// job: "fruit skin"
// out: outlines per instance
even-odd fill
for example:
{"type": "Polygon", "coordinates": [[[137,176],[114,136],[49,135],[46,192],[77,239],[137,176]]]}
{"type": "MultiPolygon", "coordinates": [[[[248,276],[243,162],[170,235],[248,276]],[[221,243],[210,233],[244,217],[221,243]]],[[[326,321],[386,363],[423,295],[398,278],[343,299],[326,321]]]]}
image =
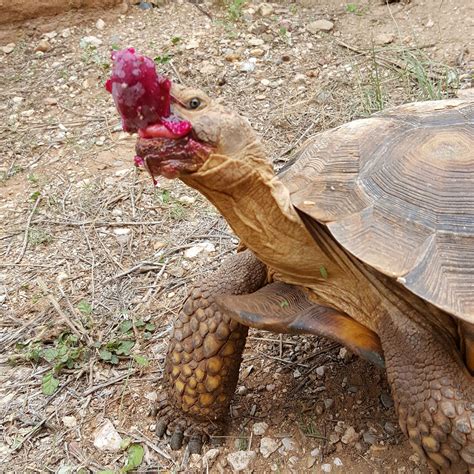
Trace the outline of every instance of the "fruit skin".
{"type": "Polygon", "coordinates": [[[111,77],[107,81],[105,85],[106,90],[112,94],[117,108],[122,118],[122,126],[124,131],[131,133],[161,121],[161,119],[170,116],[171,91],[171,81],[156,72],[155,65],[152,59],[135,53],[134,47],[117,51],[113,51],[111,55],[113,63],[111,77]]]}

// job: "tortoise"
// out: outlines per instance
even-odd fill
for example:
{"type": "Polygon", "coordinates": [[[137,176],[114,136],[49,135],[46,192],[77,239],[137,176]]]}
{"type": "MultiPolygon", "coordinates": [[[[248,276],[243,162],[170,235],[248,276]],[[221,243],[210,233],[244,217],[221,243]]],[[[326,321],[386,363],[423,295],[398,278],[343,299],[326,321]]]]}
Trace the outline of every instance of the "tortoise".
{"type": "Polygon", "coordinates": [[[237,382],[248,326],[283,333],[309,333],[330,337],[364,358],[386,369],[401,427],[414,449],[436,470],[454,472],[474,471],[474,104],[461,99],[410,103],[315,134],[298,149],[290,163],[276,175],[260,141],[249,121],[199,90],[174,85],[172,90],[174,115],[193,124],[191,135],[174,139],[165,138],[158,129],[142,132],[135,149],[151,174],[179,179],[204,195],[216,206],[240,240],[239,250],[192,288],[174,324],[166,360],[163,390],[158,406],[157,435],[171,434],[171,448],[179,448],[185,439],[191,452],[199,452],[204,441],[226,427],[229,407],[237,382]]]}

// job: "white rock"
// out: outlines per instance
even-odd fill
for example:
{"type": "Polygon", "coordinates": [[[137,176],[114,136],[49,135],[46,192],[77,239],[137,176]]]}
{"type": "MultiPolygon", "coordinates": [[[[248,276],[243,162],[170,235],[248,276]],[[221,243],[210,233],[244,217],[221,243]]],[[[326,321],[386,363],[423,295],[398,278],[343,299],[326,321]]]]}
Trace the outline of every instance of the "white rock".
{"type": "Polygon", "coordinates": [[[61,36],[64,38],[68,38],[71,34],[71,32],[70,28],[66,28],[61,32],[61,36]]]}
{"type": "Polygon", "coordinates": [[[279,442],[273,439],[268,437],[265,437],[261,439],[260,446],[260,453],[264,456],[262,457],[267,458],[278,449],[279,445],[279,442]]]}
{"type": "Polygon", "coordinates": [[[108,419],[105,423],[94,432],[94,446],[98,449],[104,451],[119,451],[122,443],[122,438],[113,425],[108,419]]]}
{"type": "Polygon", "coordinates": [[[86,36],[80,39],[80,46],[81,48],[92,47],[96,48],[102,45],[102,40],[94,36],[86,36]]]}
{"type": "Polygon", "coordinates": [[[210,63],[205,63],[200,69],[201,74],[206,75],[213,75],[217,73],[217,67],[214,65],[210,63]]]}
{"type": "Polygon", "coordinates": [[[215,252],[215,245],[210,242],[203,242],[187,249],[184,253],[185,258],[192,259],[196,258],[199,254],[203,252],[203,251],[209,253],[215,252]]]}
{"type": "Polygon", "coordinates": [[[264,44],[264,40],[260,38],[251,38],[248,42],[249,45],[252,46],[260,46],[264,44]]]}
{"type": "Polygon", "coordinates": [[[316,34],[321,31],[327,32],[331,31],[334,27],[334,23],[330,21],[326,20],[322,19],[324,20],[319,20],[312,22],[307,25],[306,24],[306,28],[311,34],[316,34]]]}
{"type": "Polygon", "coordinates": [[[284,449],[284,451],[296,451],[297,449],[296,441],[291,438],[283,438],[282,441],[282,446],[284,449]]]}
{"type": "Polygon", "coordinates": [[[16,45],[14,44],[16,43],[9,43],[1,48],[1,49],[5,54],[9,54],[14,51],[16,45]]]}
{"type": "Polygon", "coordinates": [[[199,48],[200,43],[199,41],[195,39],[191,39],[186,45],[185,48],[188,50],[192,49],[196,49],[199,48]]]}
{"type": "Polygon", "coordinates": [[[316,448],[312,450],[310,454],[311,454],[311,456],[316,458],[317,457],[320,455],[321,451],[319,448],[316,448]]]}
{"type": "Polygon", "coordinates": [[[331,472],[332,468],[331,464],[322,464],[321,466],[321,470],[324,472],[329,473],[331,472]]]}
{"type": "Polygon", "coordinates": [[[432,28],[434,25],[434,21],[431,19],[429,19],[425,26],[428,28],[432,28]]]}
{"type": "Polygon", "coordinates": [[[274,10],[273,6],[267,3],[263,3],[258,6],[258,11],[261,16],[267,16],[271,15],[274,11],[274,10]]]}
{"type": "Polygon", "coordinates": [[[130,234],[131,230],[128,228],[122,228],[117,227],[116,229],[115,227],[113,231],[116,235],[121,236],[122,236],[130,234]]]}
{"type": "Polygon", "coordinates": [[[105,27],[105,21],[99,18],[96,23],[96,28],[99,30],[103,30],[105,27]]]}
{"type": "Polygon", "coordinates": [[[239,472],[244,470],[248,468],[250,463],[256,456],[256,451],[236,451],[238,452],[229,453],[227,456],[227,460],[234,472],[239,472]]]}
{"type": "Polygon", "coordinates": [[[202,457],[201,462],[204,469],[208,468],[212,466],[220,452],[220,450],[216,448],[213,448],[206,452],[202,457]]]}
{"type": "Polygon", "coordinates": [[[343,436],[341,437],[341,441],[345,444],[352,444],[358,441],[360,436],[359,435],[352,426],[349,426],[346,430],[343,436]]]}
{"type": "Polygon", "coordinates": [[[252,57],[247,60],[241,63],[240,67],[240,71],[245,72],[252,72],[255,70],[256,64],[256,58],[252,57]]]}
{"type": "Polygon", "coordinates": [[[306,84],[306,76],[303,74],[299,73],[297,74],[296,74],[292,80],[292,82],[298,85],[302,84],[306,84]]]}
{"type": "Polygon", "coordinates": [[[76,427],[77,425],[77,421],[75,417],[73,416],[64,416],[62,419],[63,424],[67,427],[70,428],[76,427]]]}
{"type": "Polygon", "coordinates": [[[335,459],[334,457],[333,463],[334,465],[339,467],[343,466],[343,463],[341,459],[337,457],[335,459]]]}
{"type": "Polygon", "coordinates": [[[155,391],[151,391],[153,392],[148,392],[143,396],[148,400],[154,402],[156,402],[158,398],[158,393],[155,391]]]}
{"type": "Polygon", "coordinates": [[[319,366],[321,367],[317,367],[316,372],[316,373],[319,377],[323,377],[325,373],[325,366],[319,366]]]}
{"type": "Polygon", "coordinates": [[[255,423],[252,428],[254,435],[259,436],[260,436],[264,435],[268,428],[268,424],[264,422],[257,422],[259,423],[255,423]]]}

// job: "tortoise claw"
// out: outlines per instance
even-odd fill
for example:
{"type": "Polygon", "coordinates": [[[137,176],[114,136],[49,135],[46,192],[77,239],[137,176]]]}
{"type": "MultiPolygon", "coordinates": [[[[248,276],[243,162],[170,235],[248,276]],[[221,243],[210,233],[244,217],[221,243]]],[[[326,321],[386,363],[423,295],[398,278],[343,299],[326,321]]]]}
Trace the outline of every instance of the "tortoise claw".
{"type": "Polygon", "coordinates": [[[177,450],[181,448],[183,444],[184,434],[181,427],[177,427],[172,435],[169,443],[172,450],[177,450]]]}
{"type": "Polygon", "coordinates": [[[193,435],[190,439],[188,443],[188,446],[190,454],[200,454],[202,449],[203,444],[203,440],[201,435],[197,434],[199,435],[193,435]]]}

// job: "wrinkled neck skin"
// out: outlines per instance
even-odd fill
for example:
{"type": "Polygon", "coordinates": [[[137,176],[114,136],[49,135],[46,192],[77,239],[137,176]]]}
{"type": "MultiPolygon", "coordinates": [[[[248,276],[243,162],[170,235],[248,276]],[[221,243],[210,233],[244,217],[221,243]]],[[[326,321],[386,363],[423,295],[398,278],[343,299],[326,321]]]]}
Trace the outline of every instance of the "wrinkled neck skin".
{"type": "Polygon", "coordinates": [[[357,277],[358,271],[352,265],[344,251],[339,253],[339,247],[324,248],[313,239],[292,204],[288,190],[275,174],[258,143],[253,143],[241,151],[246,159],[231,158],[217,154],[211,155],[197,172],[181,178],[183,182],[199,191],[215,205],[244,245],[253,251],[257,257],[267,265],[272,279],[300,285],[315,290],[314,298],[317,302],[328,305],[350,314],[356,312],[361,313],[361,307],[366,309],[357,319],[370,327],[372,307],[380,302],[361,287],[367,286],[367,280],[357,277]],[[361,298],[368,298],[369,301],[362,302],[361,298]]]}

